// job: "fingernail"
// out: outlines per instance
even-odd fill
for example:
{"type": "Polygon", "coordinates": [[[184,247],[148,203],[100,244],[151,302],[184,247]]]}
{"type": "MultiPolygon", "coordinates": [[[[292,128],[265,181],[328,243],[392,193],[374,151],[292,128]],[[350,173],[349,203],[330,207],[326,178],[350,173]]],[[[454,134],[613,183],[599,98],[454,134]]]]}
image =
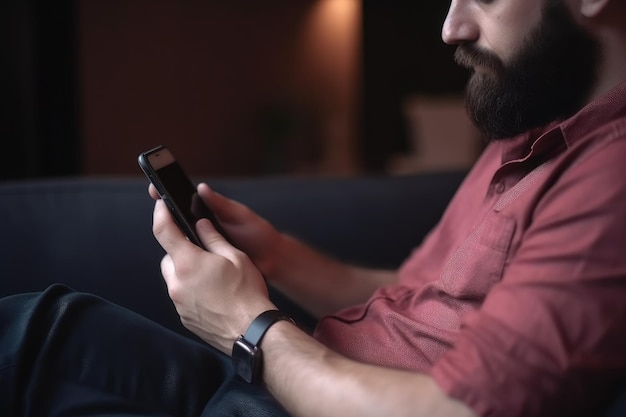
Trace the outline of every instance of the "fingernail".
{"type": "Polygon", "coordinates": [[[212,230],[212,226],[209,220],[202,218],[204,219],[200,219],[197,223],[197,227],[202,230],[205,231],[210,231],[212,230]]]}

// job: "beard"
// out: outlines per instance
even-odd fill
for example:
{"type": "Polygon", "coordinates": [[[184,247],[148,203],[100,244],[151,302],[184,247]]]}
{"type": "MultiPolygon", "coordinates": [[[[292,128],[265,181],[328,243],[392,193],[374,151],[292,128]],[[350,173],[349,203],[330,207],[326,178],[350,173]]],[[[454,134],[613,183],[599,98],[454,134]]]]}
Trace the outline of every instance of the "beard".
{"type": "Polygon", "coordinates": [[[482,50],[472,43],[463,44],[458,47],[455,56],[456,63],[469,68],[481,68],[472,74],[466,89],[466,105],[470,119],[489,141],[511,138],[535,128],[544,126],[553,121],[565,119],[579,110],[585,103],[596,81],[596,67],[600,49],[594,38],[576,23],[561,0],[549,0],[544,8],[542,21],[525,40],[521,49],[507,64],[492,52],[482,50]]]}

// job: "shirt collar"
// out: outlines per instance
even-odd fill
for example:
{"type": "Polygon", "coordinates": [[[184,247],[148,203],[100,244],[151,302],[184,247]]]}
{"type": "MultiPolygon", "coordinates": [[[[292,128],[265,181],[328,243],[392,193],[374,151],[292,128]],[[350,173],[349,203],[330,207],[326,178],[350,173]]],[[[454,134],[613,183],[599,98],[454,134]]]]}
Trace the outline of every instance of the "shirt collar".
{"type": "Polygon", "coordinates": [[[559,149],[572,146],[590,133],[599,126],[626,114],[626,81],[622,83],[602,96],[589,103],[578,112],[566,120],[553,122],[546,126],[527,132],[509,140],[502,141],[502,163],[521,162],[538,157],[546,158],[546,154],[552,154],[559,149]]]}
{"type": "Polygon", "coordinates": [[[626,115],[626,80],[619,85],[587,105],[576,114],[562,123],[560,127],[565,141],[569,147],[573,146],[577,141],[586,136],[599,126],[626,115]]]}

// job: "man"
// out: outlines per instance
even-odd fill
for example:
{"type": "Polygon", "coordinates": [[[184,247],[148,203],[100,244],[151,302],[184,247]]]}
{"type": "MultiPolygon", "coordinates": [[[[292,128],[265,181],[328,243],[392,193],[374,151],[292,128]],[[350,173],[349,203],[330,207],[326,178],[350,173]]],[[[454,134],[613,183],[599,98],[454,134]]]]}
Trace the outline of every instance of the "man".
{"type": "MultiPolygon", "coordinates": [[[[469,114],[491,142],[449,206],[440,223],[398,271],[380,271],[339,264],[278,231],[247,208],[200,185],[197,192],[215,212],[240,251],[225,241],[207,220],[196,225],[207,252],[186,241],[162,201],[156,201],[153,226],[155,236],[167,253],[160,266],[170,295],[184,324],[208,344],[233,357],[236,370],[245,377],[255,377],[292,416],[493,416],[592,415],[602,403],[606,390],[626,375],[626,259],[626,179],[622,169],[626,153],[626,4],[621,0],[453,0],[443,28],[443,41],[458,45],[456,60],[473,71],[467,90],[469,114]],[[282,317],[269,299],[264,278],[320,319],[312,337],[282,317]]],[[[114,415],[127,401],[127,415],[141,415],[147,403],[168,405],[171,414],[198,415],[207,400],[206,415],[222,415],[214,405],[229,395],[229,385],[221,383],[219,361],[210,351],[161,333],[128,313],[55,288],[36,299],[12,299],[0,306],[11,313],[40,311],[43,304],[57,304],[51,326],[66,328],[63,340],[79,363],[55,371],[85,394],[73,409],[86,415],[102,406],[114,415]],[[137,349],[153,359],[132,377],[151,372],[161,385],[162,399],[102,366],[90,365],[97,360],[95,321],[104,314],[134,341],[151,341],[137,349]],[[92,345],[74,339],[78,328],[90,334],[92,345]],[[169,368],[170,362],[192,363],[194,369],[169,368]],[[163,366],[155,358],[161,350],[169,351],[163,366]],[[115,391],[103,400],[102,386],[113,386],[115,391]]],[[[279,413],[261,393],[257,401],[249,401],[243,415],[279,413]]],[[[32,382],[30,390],[59,408],[46,388],[61,398],[61,388],[32,382]]],[[[44,382],[39,361],[28,376],[15,376],[16,381],[35,376],[44,382]]],[[[121,357],[118,372],[124,374],[123,366],[134,363],[121,357]]],[[[141,354],[125,353],[141,363],[141,354]]],[[[54,342],[45,337],[42,350],[54,342]]]]}

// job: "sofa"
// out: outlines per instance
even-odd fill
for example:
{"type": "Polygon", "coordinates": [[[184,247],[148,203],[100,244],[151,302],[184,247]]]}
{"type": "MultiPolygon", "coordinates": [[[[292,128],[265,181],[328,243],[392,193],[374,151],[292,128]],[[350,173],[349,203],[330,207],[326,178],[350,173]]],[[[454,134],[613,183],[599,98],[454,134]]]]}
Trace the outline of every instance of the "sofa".
{"type": "MultiPolygon", "coordinates": [[[[105,178],[83,177],[0,183],[0,297],[21,292],[39,291],[54,283],[63,283],[79,291],[90,292],[128,308],[182,334],[190,335],[182,326],[168,297],[160,273],[159,264],[163,251],[152,236],[151,226],[153,202],[147,193],[147,181],[142,176],[105,178]]],[[[403,176],[367,176],[344,178],[308,177],[273,177],[250,179],[195,178],[207,182],[216,190],[248,205],[277,227],[342,260],[375,267],[397,267],[437,221],[464,176],[464,172],[438,172],[403,176]]],[[[626,416],[626,390],[617,388],[611,403],[594,415],[610,417],[626,416]]],[[[276,303],[298,315],[303,326],[314,326],[313,320],[278,294],[272,291],[276,303]]]]}

